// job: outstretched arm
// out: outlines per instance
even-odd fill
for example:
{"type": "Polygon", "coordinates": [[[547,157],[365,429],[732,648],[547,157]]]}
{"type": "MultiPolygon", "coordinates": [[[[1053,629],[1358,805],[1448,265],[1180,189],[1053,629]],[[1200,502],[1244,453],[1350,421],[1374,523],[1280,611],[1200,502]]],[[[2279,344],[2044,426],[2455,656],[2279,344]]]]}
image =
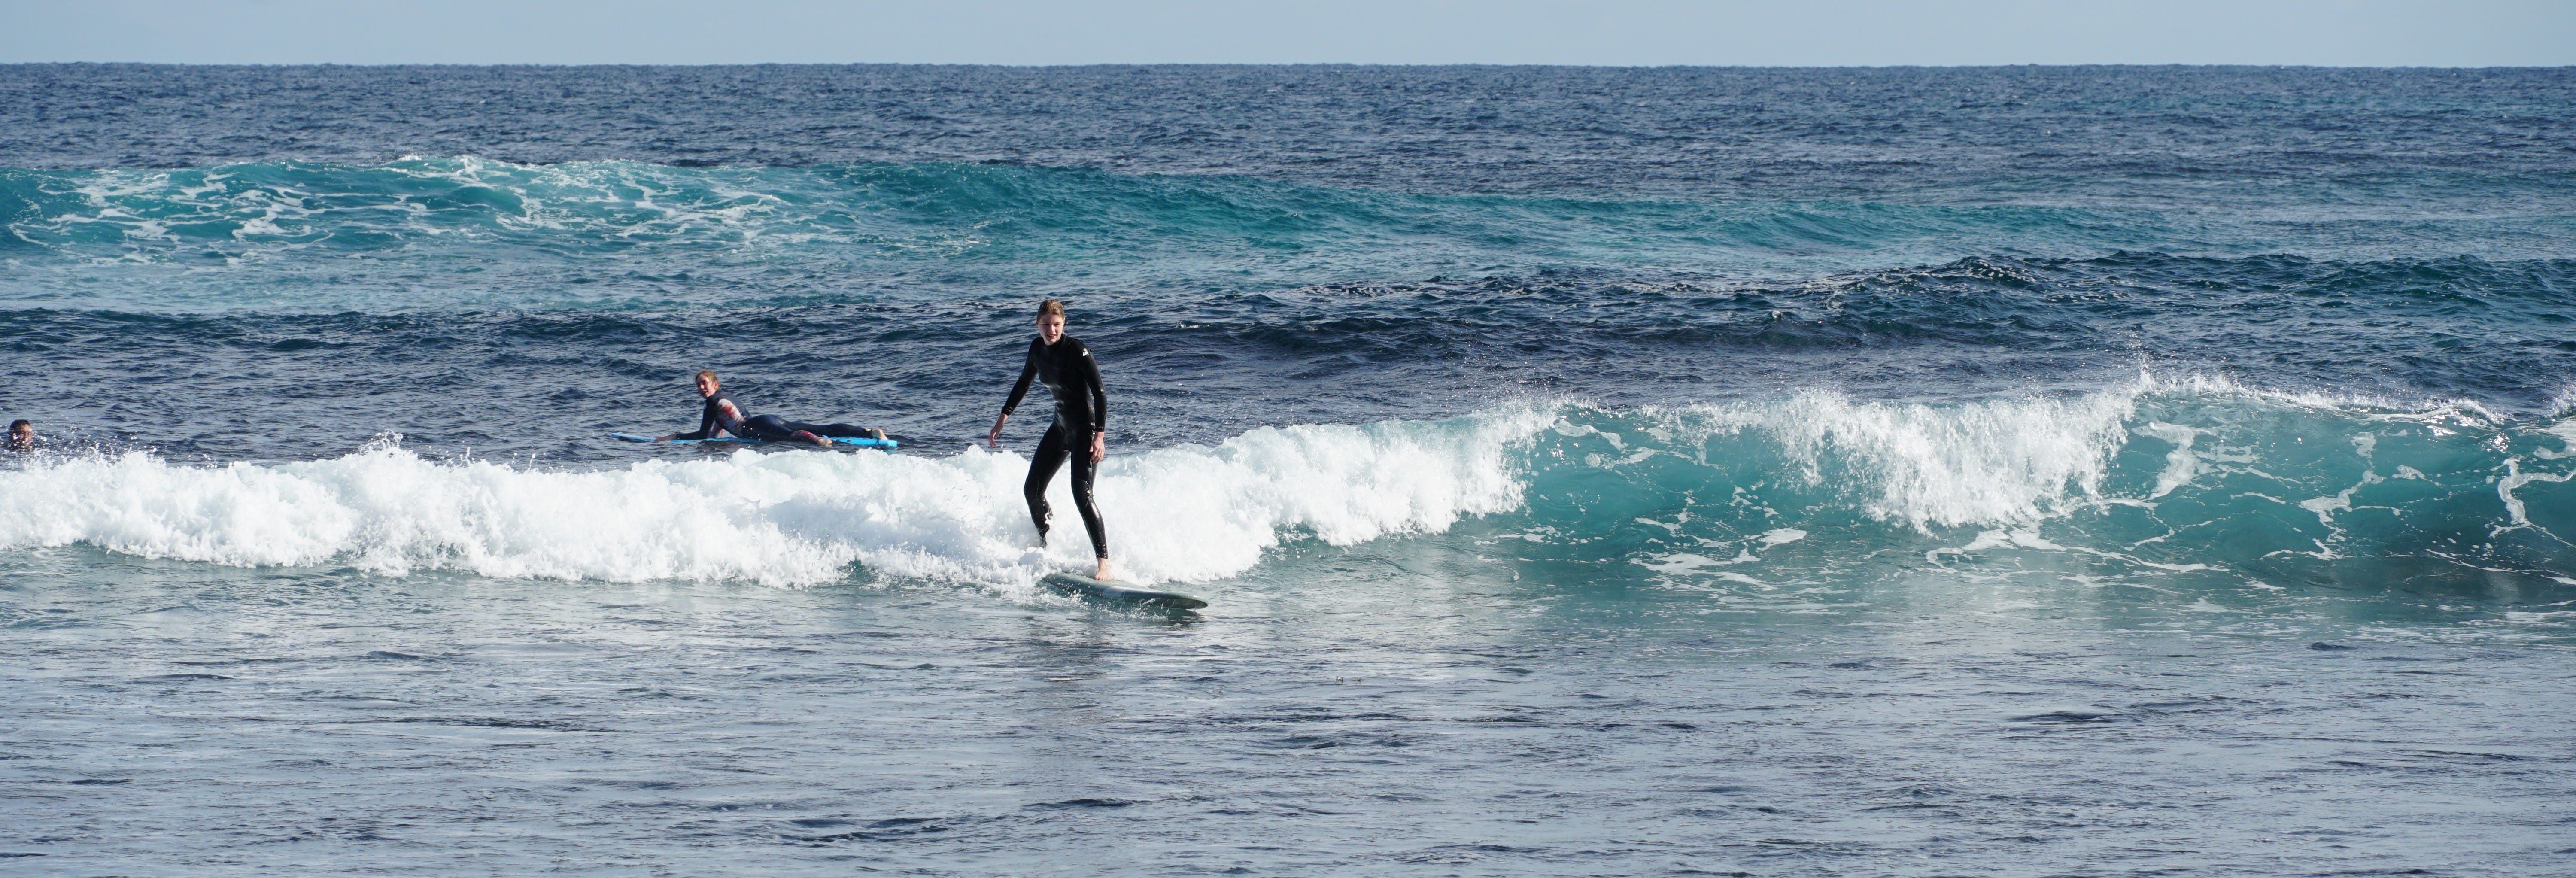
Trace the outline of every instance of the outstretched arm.
{"type": "Polygon", "coordinates": [[[702,410],[701,425],[696,431],[687,433],[677,433],[658,437],[660,441],[683,440],[701,440],[713,437],[714,417],[713,406],[703,406],[702,410]]]}
{"type": "Polygon", "coordinates": [[[739,410],[730,399],[721,399],[717,403],[708,405],[702,413],[701,424],[697,431],[673,434],[659,438],[663,440],[702,440],[716,438],[719,433],[730,432],[738,436],[740,431],[734,428],[743,421],[739,410]]]}

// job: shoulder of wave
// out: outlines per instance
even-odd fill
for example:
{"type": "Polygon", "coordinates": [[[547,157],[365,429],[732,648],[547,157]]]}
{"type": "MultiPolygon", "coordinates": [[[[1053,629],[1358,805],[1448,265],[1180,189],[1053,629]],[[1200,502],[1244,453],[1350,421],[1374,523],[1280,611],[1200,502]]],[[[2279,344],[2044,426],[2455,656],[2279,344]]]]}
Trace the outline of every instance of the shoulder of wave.
{"type": "Polygon", "coordinates": [[[2304,408],[2331,410],[2365,418],[2410,420],[2464,418],[2495,425],[2513,420],[2475,399],[2431,396],[2408,398],[2380,394],[2266,387],[2245,384],[2229,376],[2198,373],[2162,374],[2141,370],[2134,392],[2140,395],[2226,396],[2304,408]]]}
{"type": "MultiPolygon", "coordinates": [[[[1760,420],[1779,414],[1784,405],[1797,408],[1869,408],[1928,405],[1935,409],[1973,405],[2037,405],[2058,408],[2086,399],[2097,405],[2081,406],[2086,411],[2120,408],[2146,397],[2235,398],[2258,404],[2309,409],[2361,420],[2470,423],[2499,427],[2532,417],[2532,413],[2506,413],[2474,398],[2429,396],[2406,398],[2382,394],[2259,386],[2227,376],[2196,372],[2162,373],[2141,369],[2134,381],[2076,394],[2005,394],[1993,397],[1956,400],[1952,405],[1860,399],[1834,388],[1800,388],[1778,396],[1721,402],[1642,405],[1633,411],[1650,418],[1676,416],[1730,420],[1760,420]]],[[[2576,383],[2543,406],[2536,419],[2546,421],[2576,415],[2576,383]]],[[[1558,405],[1576,409],[1587,408],[1577,400],[1554,400],[1558,405]]]]}

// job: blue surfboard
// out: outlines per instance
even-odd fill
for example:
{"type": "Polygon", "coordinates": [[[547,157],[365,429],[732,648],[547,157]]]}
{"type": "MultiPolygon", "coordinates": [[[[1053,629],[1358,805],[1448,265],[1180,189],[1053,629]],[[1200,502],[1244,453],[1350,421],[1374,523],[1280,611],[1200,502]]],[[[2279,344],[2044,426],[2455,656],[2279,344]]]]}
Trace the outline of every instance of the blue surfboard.
{"type": "MultiPolygon", "coordinates": [[[[683,439],[661,440],[650,437],[621,433],[610,433],[610,438],[633,442],[663,442],[675,444],[696,443],[724,443],[767,444],[760,440],[729,437],[710,439],[683,439]]],[[[899,447],[899,441],[892,439],[878,439],[862,437],[824,437],[838,445],[853,447],[893,449],[899,447]]]]}

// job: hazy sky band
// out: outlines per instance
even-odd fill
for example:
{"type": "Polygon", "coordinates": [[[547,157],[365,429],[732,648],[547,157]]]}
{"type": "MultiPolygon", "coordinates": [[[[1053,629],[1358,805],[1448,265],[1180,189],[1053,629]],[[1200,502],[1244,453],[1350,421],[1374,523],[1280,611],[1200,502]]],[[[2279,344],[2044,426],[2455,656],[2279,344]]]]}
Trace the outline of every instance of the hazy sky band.
{"type": "Polygon", "coordinates": [[[2550,66],[2576,64],[2576,3],[2496,0],[2461,2],[2174,0],[2155,2],[1859,2],[1757,3],[1650,0],[1595,2],[1336,0],[1251,5],[1157,0],[1063,3],[986,0],[948,3],[763,0],[744,2],[454,0],[432,4],[347,3],[340,0],[85,0],[0,0],[0,62],[611,64],[853,63],[1318,63],[1829,66],[2035,64],[2264,64],[2354,66],[2550,66]]]}

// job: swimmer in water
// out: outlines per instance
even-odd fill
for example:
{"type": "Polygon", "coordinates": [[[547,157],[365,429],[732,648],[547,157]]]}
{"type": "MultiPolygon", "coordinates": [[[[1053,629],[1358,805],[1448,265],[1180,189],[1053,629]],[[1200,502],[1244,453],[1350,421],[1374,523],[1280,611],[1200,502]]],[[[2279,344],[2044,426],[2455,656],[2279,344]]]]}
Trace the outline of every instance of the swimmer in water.
{"type": "Polygon", "coordinates": [[[29,420],[20,419],[14,421],[9,427],[8,450],[15,452],[33,452],[36,439],[32,424],[29,420]]]}
{"type": "Polygon", "coordinates": [[[828,437],[886,438],[882,429],[858,427],[846,424],[810,424],[788,421],[777,415],[745,416],[740,406],[727,394],[721,391],[718,376],[710,370],[701,370],[695,377],[696,386],[704,399],[700,428],[694,432],[670,434],[658,438],[662,440],[699,440],[716,438],[721,433],[741,438],[775,442],[794,441],[830,448],[833,444],[828,437]]]}
{"type": "Polygon", "coordinates": [[[1060,302],[1050,299],[1041,302],[1036,322],[1038,336],[1031,341],[1021,374],[988,436],[988,444],[996,448],[1005,422],[1028,392],[1033,379],[1045,385],[1055,400],[1054,421],[1035,451],[1023,492],[1043,545],[1050,525],[1051,511],[1044,497],[1048,484],[1068,458],[1074,464],[1070,478],[1074,501],[1095,551],[1097,562],[1095,580],[1109,581],[1112,576],[1104,524],[1092,498],[1097,465],[1105,459],[1105,393],[1097,366],[1086,346],[1063,333],[1066,315],[1060,302]]]}

